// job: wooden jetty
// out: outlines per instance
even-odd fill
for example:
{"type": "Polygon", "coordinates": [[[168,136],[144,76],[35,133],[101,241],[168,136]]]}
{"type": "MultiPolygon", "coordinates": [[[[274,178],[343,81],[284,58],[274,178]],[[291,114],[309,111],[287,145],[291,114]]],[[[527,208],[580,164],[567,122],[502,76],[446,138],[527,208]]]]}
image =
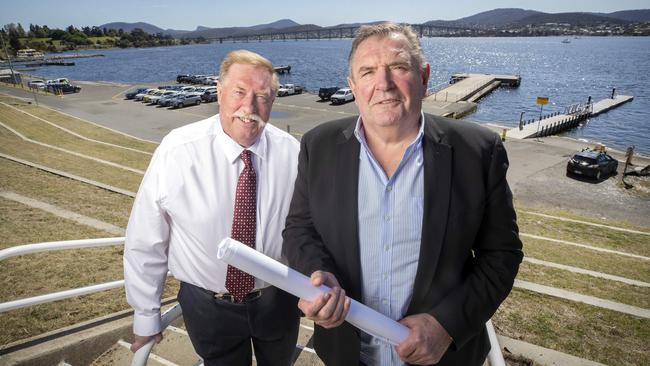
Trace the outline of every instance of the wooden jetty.
{"type": "Polygon", "coordinates": [[[40,61],[38,62],[33,62],[24,64],[25,67],[31,67],[50,66],[74,66],[75,62],[54,61],[40,61]]]}
{"type": "Polygon", "coordinates": [[[282,65],[274,67],[275,72],[280,74],[289,73],[290,73],[291,69],[291,66],[289,65],[282,65]]]}
{"type": "Polygon", "coordinates": [[[519,127],[513,128],[507,131],[506,136],[509,138],[521,139],[548,136],[553,135],[577,126],[581,121],[605,112],[616,107],[633,100],[633,96],[617,95],[612,98],[608,98],[592,104],[576,105],[571,107],[564,113],[555,113],[545,116],[538,120],[521,121],[519,127]]]}
{"type": "Polygon", "coordinates": [[[501,85],[515,87],[520,86],[521,78],[519,75],[503,75],[481,74],[468,74],[453,74],[451,78],[449,86],[430,95],[424,99],[434,101],[457,103],[455,102],[475,102],[489,93],[501,85]]]}

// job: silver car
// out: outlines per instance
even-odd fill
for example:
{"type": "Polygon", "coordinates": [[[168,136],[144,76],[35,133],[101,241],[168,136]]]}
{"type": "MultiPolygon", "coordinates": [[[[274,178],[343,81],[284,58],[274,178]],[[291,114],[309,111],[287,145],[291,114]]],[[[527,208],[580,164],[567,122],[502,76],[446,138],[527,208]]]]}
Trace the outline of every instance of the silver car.
{"type": "Polygon", "coordinates": [[[201,103],[201,99],[199,95],[195,94],[178,94],[175,98],[171,99],[169,105],[173,108],[182,108],[186,106],[193,105],[198,105],[201,103]]]}

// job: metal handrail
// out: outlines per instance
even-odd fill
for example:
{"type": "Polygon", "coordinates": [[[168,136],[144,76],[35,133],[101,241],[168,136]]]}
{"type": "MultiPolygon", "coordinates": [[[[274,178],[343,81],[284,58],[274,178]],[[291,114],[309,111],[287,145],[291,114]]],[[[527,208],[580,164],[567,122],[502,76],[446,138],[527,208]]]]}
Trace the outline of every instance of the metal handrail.
{"type": "MultiPolygon", "coordinates": [[[[0,250],[0,261],[20,255],[51,251],[84,248],[118,245],[124,242],[125,237],[111,238],[89,239],[47,242],[23,245],[0,250]]],[[[0,313],[39,304],[52,302],[64,299],[121,287],[125,284],[123,280],[109,282],[42,295],[0,303],[0,313]]]]}
{"type": "MultiPolygon", "coordinates": [[[[23,245],[0,250],[0,261],[14,256],[58,250],[110,246],[124,243],[124,237],[89,239],[48,242],[23,245]]],[[[0,303],[0,313],[33,305],[51,302],[67,298],[74,297],[124,286],[124,279],[115,281],[62,291],[54,293],[0,303]]],[[[506,366],[492,322],[488,319],[486,326],[492,350],[487,355],[491,366],[506,366]]],[[[133,355],[131,366],[142,366],[146,365],[150,353],[156,341],[152,338],[133,355]]],[[[176,304],[161,315],[161,329],[165,329],[176,319],[182,315],[180,304],[176,304]]]]}
{"type": "MultiPolygon", "coordinates": [[[[88,239],[48,242],[22,245],[0,250],[0,261],[16,256],[50,251],[118,245],[124,243],[125,237],[88,239]]],[[[39,304],[52,302],[67,298],[103,291],[124,286],[125,281],[123,279],[114,281],[42,295],[0,303],[0,313],[39,304]]],[[[154,340],[152,339],[135,353],[132,362],[132,366],[142,366],[146,365],[150,352],[154,345],[154,340]]],[[[166,329],[171,322],[181,316],[182,312],[180,305],[177,304],[161,315],[161,321],[162,329],[166,329]]]]}
{"type": "MultiPolygon", "coordinates": [[[[142,366],[146,365],[149,356],[152,349],[155,344],[155,340],[152,338],[133,355],[131,366],[142,366]]],[[[163,330],[167,328],[171,322],[181,316],[182,310],[179,303],[170,308],[161,315],[161,329],[163,330]]]]}

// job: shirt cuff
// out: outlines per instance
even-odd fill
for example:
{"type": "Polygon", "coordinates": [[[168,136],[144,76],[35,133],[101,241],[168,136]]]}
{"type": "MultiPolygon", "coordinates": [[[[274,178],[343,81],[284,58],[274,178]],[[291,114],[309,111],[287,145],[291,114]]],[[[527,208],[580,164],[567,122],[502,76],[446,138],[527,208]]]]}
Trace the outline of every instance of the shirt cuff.
{"type": "Polygon", "coordinates": [[[154,335],[162,331],[161,326],[161,317],[160,312],[158,312],[147,314],[140,314],[136,312],[134,315],[133,328],[133,333],[140,336],[149,336],[154,335]]]}

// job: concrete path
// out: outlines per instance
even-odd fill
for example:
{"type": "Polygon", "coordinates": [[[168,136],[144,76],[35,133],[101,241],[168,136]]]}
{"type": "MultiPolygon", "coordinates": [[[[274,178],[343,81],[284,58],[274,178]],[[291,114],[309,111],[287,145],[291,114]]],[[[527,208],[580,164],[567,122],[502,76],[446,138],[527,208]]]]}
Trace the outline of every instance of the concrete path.
{"type": "Polygon", "coordinates": [[[504,353],[511,353],[511,354],[525,357],[534,361],[534,365],[545,366],[560,366],[564,365],[579,366],[605,366],[604,364],[577,357],[571,355],[535,345],[518,340],[503,336],[497,335],[499,343],[504,353]]]}
{"type": "Polygon", "coordinates": [[[576,273],[588,275],[594,277],[620,282],[631,285],[642,287],[650,287],[650,283],[645,282],[626,278],[595,271],[588,270],[576,267],[550,262],[529,257],[524,257],[523,261],[535,264],[558,269],[576,273]]]}
{"type": "Polygon", "coordinates": [[[650,319],[650,310],[594,297],[573,292],[520,280],[515,280],[514,287],[568,300],[579,302],[598,307],[649,319],[650,319]]]}
{"type": "Polygon", "coordinates": [[[524,237],[528,237],[534,239],[549,241],[583,248],[606,253],[619,255],[644,260],[650,260],[650,258],[643,256],[624,252],[597,247],[568,241],[540,236],[524,233],[520,233],[519,235],[524,237]]]}
{"type": "Polygon", "coordinates": [[[116,226],[93,218],[70,211],[50,204],[27,197],[21,195],[10,191],[0,191],[0,197],[27,205],[31,207],[39,209],[60,217],[77,222],[77,223],[88,226],[111,233],[111,234],[123,236],[125,232],[125,229],[116,226]]]}

